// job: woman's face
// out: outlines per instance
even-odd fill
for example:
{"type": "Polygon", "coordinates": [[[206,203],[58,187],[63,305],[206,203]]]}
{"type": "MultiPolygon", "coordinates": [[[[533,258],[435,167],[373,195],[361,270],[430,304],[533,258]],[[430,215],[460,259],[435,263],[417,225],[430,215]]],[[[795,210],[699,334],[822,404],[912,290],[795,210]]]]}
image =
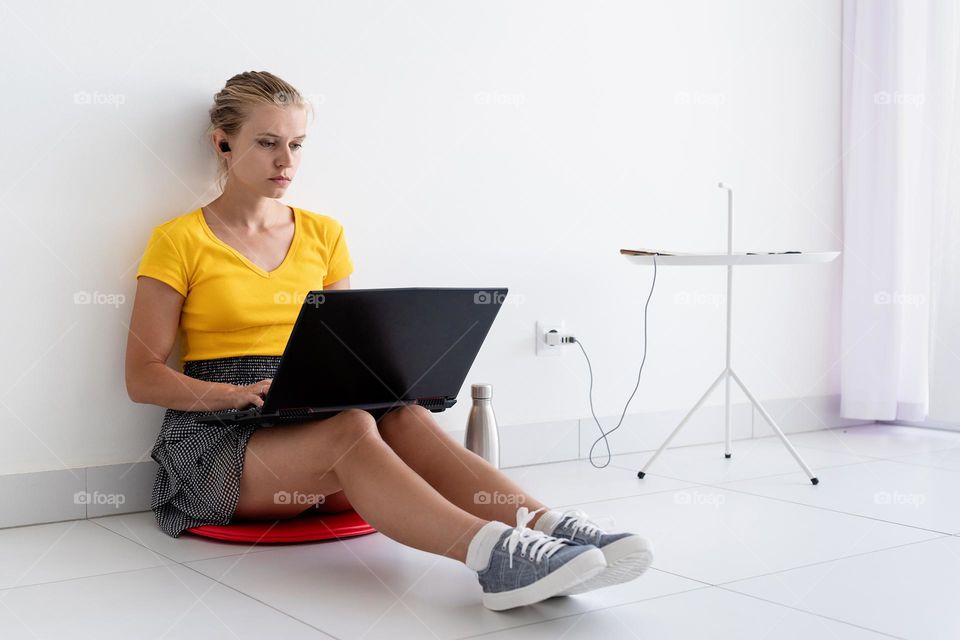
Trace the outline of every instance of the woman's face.
{"type": "Polygon", "coordinates": [[[278,198],[282,196],[296,174],[300,161],[302,144],[306,136],[306,110],[297,106],[281,107],[269,105],[256,105],[234,139],[226,138],[219,128],[214,134],[214,141],[219,147],[219,140],[226,140],[231,148],[226,154],[228,165],[228,175],[227,180],[231,187],[240,187],[263,197],[278,198]],[[279,176],[287,177],[288,181],[272,180],[279,176]]]}

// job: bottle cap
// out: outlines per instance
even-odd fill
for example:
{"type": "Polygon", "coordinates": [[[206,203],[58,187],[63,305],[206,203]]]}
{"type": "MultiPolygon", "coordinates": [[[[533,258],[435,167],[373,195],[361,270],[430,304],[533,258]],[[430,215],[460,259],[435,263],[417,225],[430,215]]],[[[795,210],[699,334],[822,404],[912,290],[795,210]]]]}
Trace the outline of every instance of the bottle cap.
{"type": "Polygon", "coordinates": [[[471,385],[472,397],[474,399],[490,399],[492,396],[492,385],[487,383],[477,383],[471,385]]]}

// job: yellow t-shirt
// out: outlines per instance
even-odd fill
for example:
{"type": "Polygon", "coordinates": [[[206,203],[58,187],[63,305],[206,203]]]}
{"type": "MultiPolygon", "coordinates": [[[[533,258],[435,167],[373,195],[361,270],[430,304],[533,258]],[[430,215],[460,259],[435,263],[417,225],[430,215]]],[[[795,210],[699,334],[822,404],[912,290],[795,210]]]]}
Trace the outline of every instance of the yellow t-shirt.
{"type": "Polygon", "coordinates": [[[285,260],[275,270],[267,272],[216,236],[206,223],[200,208],[159,225],[153,230],[135,277],[148,276],[164,282],[185,296],[179,328],[184,361],[246,355],[282,355],[303,301],[311,290],[318,290],[351,274],[353,269],[342,225],[331,217],[292,207],[296,229],[285,260]]]}

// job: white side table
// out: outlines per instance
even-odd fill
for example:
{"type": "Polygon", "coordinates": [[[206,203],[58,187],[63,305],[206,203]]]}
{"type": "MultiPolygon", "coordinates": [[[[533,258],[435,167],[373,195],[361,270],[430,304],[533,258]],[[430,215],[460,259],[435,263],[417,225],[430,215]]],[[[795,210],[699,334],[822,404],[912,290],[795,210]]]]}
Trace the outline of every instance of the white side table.
{"type": "Polygon", "coordinates": [[[728,240],[726,253],[693,253],[662,255],[653,253],[642,255],[628,255],[621,251],[629,262],[637,265],[692,266],[727,266],[726,305],[726,362],[723,370],[639,472],[638,477],[642,479],[649,468],[721,381],[725,380],[725,458],[731,458],[731,435],[730,380],[733,379],[775,432],[814,485],[818,484],[818,480],[768,412],[748,389],[731,365],[733,266],[744,266],[780,264],[809,264],[830,262],[840,255],[840,251],[829,251],[794,253],[736,253],[732,252],[733,238],[733,189],[721,182],[718,187],[727,190],[728,210],[728,240]]]}

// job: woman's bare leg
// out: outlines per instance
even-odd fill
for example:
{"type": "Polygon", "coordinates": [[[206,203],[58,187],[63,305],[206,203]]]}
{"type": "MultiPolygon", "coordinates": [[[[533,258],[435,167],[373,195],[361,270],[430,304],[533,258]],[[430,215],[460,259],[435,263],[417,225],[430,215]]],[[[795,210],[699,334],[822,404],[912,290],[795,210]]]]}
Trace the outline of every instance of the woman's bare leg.
{"type": "Polygon", "coordinates": [[[349,409],[323,421],[270,427],[258,429],[248,443],[241,483],[240,500],[235,515],[239,517],[276,517],[278,512],[289,513],[289,518],[304,510],[305,505],[287,503],[278,506],[275,496],[278,492],[330,495],[340,490],[360,516],[385,535],[408,546],[465,562],[469,542],[486,521],[452,504],[407,465],[379,435],[375,420],[368,412],[349,409]]]}
{"type": "MultiPolygon", "coordinates": [[[[515,524],[517,507],[524,506],[533,511],[546,506],[524,490],[501,471],[454,439],[434,420],[430,411],[418,405],[409,405],[390,412],[382,417],[378,424],[382,438],[406,464],[448,500],[462,509],[486,520],[498,520],[511,524],[515,524]]],[[[532,527],[544,512],[539,512],[528,525],[532,527]]]]}

